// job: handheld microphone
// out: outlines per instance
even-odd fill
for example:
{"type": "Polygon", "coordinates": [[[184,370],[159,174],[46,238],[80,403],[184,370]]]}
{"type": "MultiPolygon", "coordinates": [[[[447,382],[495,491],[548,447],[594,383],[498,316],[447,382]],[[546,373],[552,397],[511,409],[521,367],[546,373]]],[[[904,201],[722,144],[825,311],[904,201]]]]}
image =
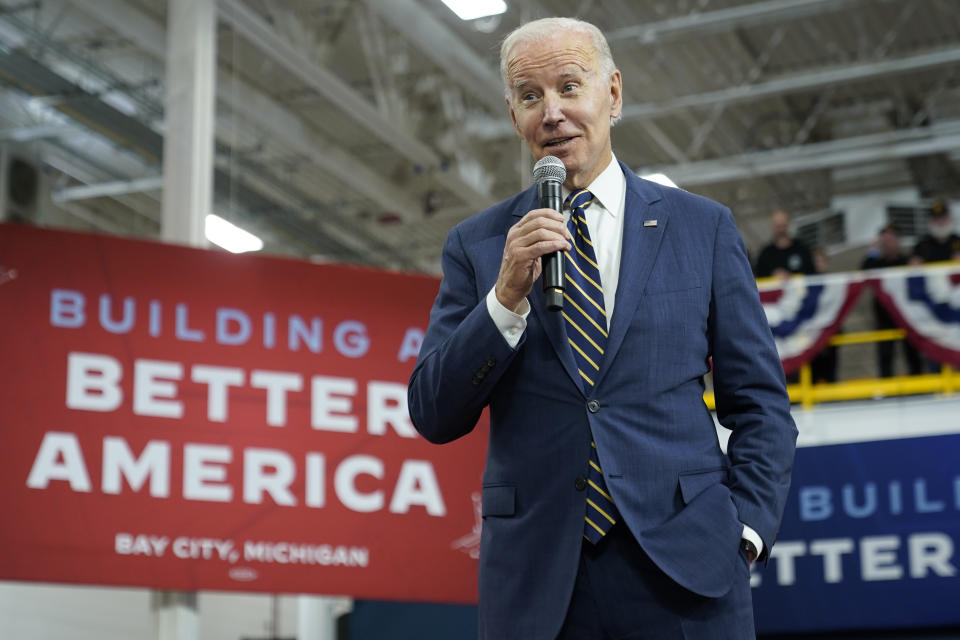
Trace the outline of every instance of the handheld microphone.
{"type": "MultiPolygon", "coordinates": [[[[546,156],[537,161],[533,169],[533,176],[537,186],[537,192],[540,208],[548,208],[560,212],[562,208],[562,186],[566,176],[566,170],[561,160],[554,156],[546,156]]],[[[542,282],[548,311],[559,311],[563,308],[564,276],[563,258],[560,251],[556,251],[542,256],[542,282]]]]}

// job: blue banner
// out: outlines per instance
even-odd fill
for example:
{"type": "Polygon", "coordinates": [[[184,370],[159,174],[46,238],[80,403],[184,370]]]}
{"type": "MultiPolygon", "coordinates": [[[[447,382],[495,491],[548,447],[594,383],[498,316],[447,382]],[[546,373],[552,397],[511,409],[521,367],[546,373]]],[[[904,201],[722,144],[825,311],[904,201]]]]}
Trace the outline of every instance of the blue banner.
{"type": "Polygon", "coordinates": [[[960,562],[956,549],[960,540],[960,435],[953,434],[798,448],[791,490],[778,539],[767,567],[753,570],[754,601],[759,633],[855,629],[918,627],[960,624],[960,580],[957,569],[960,562]]]}

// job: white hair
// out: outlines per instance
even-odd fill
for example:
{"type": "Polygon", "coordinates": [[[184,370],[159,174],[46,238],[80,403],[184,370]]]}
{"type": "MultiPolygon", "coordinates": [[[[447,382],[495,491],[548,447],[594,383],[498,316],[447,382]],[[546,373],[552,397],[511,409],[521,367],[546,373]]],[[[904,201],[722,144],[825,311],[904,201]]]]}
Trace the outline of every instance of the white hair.
{"type": "MultiPolygon", "coordinates": [[[[506,36],[500,47],[500,74],[504,85],[506,98],[509,104],[512,97],[507,66],[513,50],[519,45],[544,40],[560,31],[578,32],[588,36],[597,55],[599,75],[608,80],[617,69],[608,43],[601,31],[593,24],[578,19],[563,17],[550,17],[536,20],[523,24],[506,36]]],[[[621,119],[619,115],[611,119],[611,125],[621,119]]]]}

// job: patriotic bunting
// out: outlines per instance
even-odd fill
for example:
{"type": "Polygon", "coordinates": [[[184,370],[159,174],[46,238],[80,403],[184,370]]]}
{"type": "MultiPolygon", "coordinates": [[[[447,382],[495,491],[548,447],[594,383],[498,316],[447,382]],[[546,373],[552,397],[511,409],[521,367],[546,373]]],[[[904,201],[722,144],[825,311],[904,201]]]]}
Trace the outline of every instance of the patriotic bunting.
{"type": "Polygon", "coordinates": [[[818,276],[798,276],[785,280],[765,280],[758,283],[761,301],[777,347],[786,374],[792,373],[811,360],[824,348],[831,337],[840,327],[858,297],[864,285],[863,278],[855,274],[831,274],[818,276]]]}
{"type": "Polygon", "coordinates": [[[865,286],[869,286],[897,324],[906,330],[909,341],[934,361],[960,367],[960,264],[952,263],[811,276],[794,276],[787,280],[765,279],[758,281],[760,298],[786,373],[790,374],[812,360],[825,346],[840,327],[865,286]]]}
{"type": "Polygon", "coordinates": [[[871,272],[869,282],[874,293],[896,322],[907,331],[908,339],[923,353],[935,361],[960,367],[960,264],[917,268],[902,268],[871,272]]]}

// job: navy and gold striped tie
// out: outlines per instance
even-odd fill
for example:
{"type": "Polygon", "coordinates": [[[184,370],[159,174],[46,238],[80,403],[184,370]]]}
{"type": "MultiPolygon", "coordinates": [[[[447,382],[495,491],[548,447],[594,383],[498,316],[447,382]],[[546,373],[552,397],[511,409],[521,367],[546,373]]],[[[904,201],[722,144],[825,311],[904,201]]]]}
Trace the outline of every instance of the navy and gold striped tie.
{"type": "MultiPolygon", "coordinates": [[[[607,323],[599,269],[594,248],[589,235],[584,211],[593,201],[593,194],[585,189],[569,194],[564,203],[571,211],[568,227],[574,239],[573,250],[565,253],[565,308],[562,313],[565,319],[568,339],[574,354],[582,384],[588,396],[592,394],[607,340],[607,323]]],[[[609,531],[620,515],[608,491],[600,465],[595,443],[591,442],[588,476],[584,537],[595,544],[609,531]]]]}

